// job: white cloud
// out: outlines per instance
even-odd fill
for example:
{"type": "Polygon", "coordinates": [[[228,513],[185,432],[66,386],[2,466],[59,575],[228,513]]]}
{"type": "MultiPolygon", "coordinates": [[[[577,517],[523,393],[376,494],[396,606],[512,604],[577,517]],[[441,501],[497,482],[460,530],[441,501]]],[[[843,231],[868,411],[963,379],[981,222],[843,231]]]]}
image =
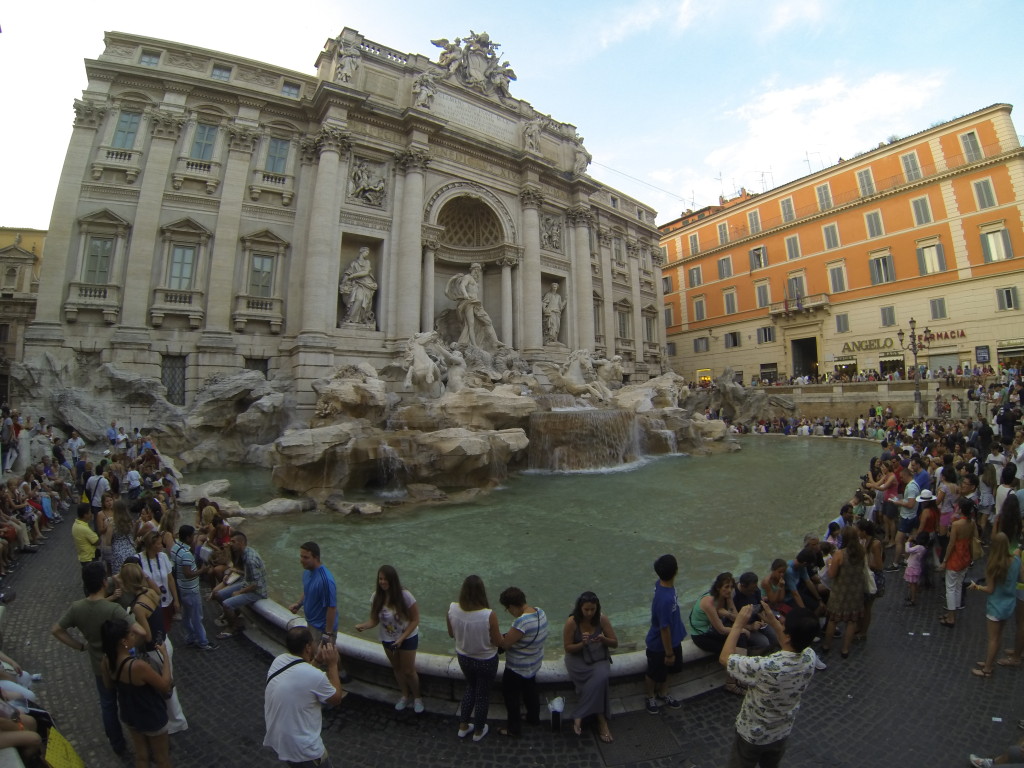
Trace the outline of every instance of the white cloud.
{"type": "Polygon", "coordinates": [[[604,49],[629,38],[636,34],[650,29],[663,18],[666,12],[666,4],[657,0],[640,0],[627,5],[616,6],[615,12],[606,18],[597,20],[596,36],[600,48],[604,49]]]}
{"type": "Polygon", "coordinates": [[[775,0],[771,2],[759,3],[760,8],[767,12],[767,19],[762,28],[763,34],[767,36],[775,35],[791,26],[802,23],[814,25],[821,21],[824,16],[824,3],[820,0],[775,0]]]}

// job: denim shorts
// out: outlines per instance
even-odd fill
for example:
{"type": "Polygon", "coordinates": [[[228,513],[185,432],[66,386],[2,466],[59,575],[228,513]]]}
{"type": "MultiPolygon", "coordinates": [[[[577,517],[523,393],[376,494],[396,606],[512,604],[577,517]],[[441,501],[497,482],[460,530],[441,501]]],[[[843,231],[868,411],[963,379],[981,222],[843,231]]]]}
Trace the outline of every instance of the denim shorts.
{"type": "Polygon", "coordinates": [[[905,518],[901,516],[898,522],[898,532],[910,535],[909,534],[914,530],[917,525],[917,517],[905,518]]]}
{"type": "MultiPolygon", "coordinates": [[[[418,648],[419,635],[417,634],[403,640],[397,651],[416,651],[418,648]]],[[[382,646],[387,650],[392,650],[395,644],[391,641],[382,641],[382,646]]]]}

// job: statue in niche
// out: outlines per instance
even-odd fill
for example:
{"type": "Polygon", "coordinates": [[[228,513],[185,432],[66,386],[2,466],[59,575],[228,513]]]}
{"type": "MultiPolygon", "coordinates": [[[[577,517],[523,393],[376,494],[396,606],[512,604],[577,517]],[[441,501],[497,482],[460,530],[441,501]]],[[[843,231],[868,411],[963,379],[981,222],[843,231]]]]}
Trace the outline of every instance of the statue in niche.
{"type": "Polygon", "coordinates": [[[373,307],[373,301],[378,285],[373,276],[368,247],[360,247],[357,256],[344,271],[339,286],[339,290],[345,310],[342,323],[375,326],[375,318],[373,307]]]}
{"type": "Polygon", "coordinates": [[[561,252],[562,248],[562,223],[559,217],[545,215],[541,221],[541,244],[544,249],[561,252]]]}
{"type": "Polygon", "coordinates": [[[542,312],[544,323],[544,343],[549,344],[558,342],[562,313],[566,305],[566,298],[559,293],[559,284],[552,281],[548,292],[542,297],[542,312]]]}
{"type": "Polygon", "coordinates": [[[350,196],[372,206],[381,207],[386,191],[386,182],[378,169],[373,167],[364,159],[358,159],[350,175],[350,196]]]}
{"type": "Polygon", "coordinates": [[[480,297],[482,278],[482,266],[478,263],[472,263],[469,273],[461,273],[450,278],[446,286],[445,295],[457,304],[456,311],[462,323],[462,330],[457,343],[488,349],[494,349],[501,346],[494,330],[492,321],[482,304],[480,297]]]}
{"type": "Polygon", "coordinates": [[[582,175],[586,174],[587,169],[592,160],[592,156],[585,148],[583,144],[584,138],[577,133],[574,139],[576,146],[574,151],[575,153],[573,173],[577,175],[582,175]]]}
{"type": "Polygon", "coordinates": [[[437,90],[437,83],[441,75],[434,70],[429,70],[417,75],[414,79],[412,87],[412,91],[414,99],[414,106],[420,108],[431,109],[437,90]]]}
{"type": "Polygon", "coordinates": [[[544,123],[544,119],[539,117],[528,121],[524,124],[522,129],[526,151],[539,153],[541,151],[540,146],[540,136],[544,123]]]}
{"type": "Polygon", "coordinates": [[[336,82],[343,83],[349,83],[354,77],[358,69],[361,59],[361,55],[357,48],[349,43],[342,43],[342,48],[338,55],[339,57],[336,72],[336,82]]]}

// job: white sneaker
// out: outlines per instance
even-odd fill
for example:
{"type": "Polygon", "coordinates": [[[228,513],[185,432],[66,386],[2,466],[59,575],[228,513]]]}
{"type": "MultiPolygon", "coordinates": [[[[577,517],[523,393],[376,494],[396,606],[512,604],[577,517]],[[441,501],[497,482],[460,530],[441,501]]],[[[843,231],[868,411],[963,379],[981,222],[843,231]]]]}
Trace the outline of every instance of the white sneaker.
{"type": "Polygon", "coordinates": [[[480,731],[474,734],[472,738],[473,742],[478,742],[482,740],[486,736],[489,731],[489,725],[485,724],[484,728],[480,731]]]}
{"type": "Polygon", "coordinates": [[[401,697],[395,705],[394,708],[397,711],[403,711],[407,707],[408,701],[406,697],[401,697]]]}
{"type": "Polygon", "coordinates": [[[419,715],[425,711],[425,707],[423,701],[419,698],[414,699],[414,712],[419,715]]]}
{"type": "Polygon", "coordinates": [[[824,662],[815,654],[815,660],[814,664],[816,670],[821,671],[825,670],[828,668],[826,663],[824,662]]]}
{"type": "Polygon", "coordinates": [[[475,727],[474,724],[471,723],[466,726],[458,728],[458,738],[464,738],[473,731],[475,727]]]}
{"type": "Polygon", "coordinates": [[[991,768],[994,764],[994,760],[991,758],[984,758],[971,754],[969,758],[970,764],[976,768],[991,768]]]}

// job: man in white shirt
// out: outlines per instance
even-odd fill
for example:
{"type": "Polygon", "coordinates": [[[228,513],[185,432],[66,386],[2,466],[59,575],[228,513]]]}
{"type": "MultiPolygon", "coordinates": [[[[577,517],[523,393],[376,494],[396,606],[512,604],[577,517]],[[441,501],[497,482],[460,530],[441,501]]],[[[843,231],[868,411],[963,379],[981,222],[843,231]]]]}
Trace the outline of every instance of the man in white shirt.
{"type": "Polygon", "coordinates": [[[331,768],[332,764],[321,737],[322,722],[321,705],[335,706],[345,695],[338,677],[337,650],[332,640],[317,647],[307,627],[295,627],[287,631],[285,642],[288,652],[276,657],[268,670],[264,711],[267,731],[263,745],[273,748],[280,760],[296,768],[331,768]],[[311,664],[314,659],[326,666],[326,673],[311,664]]]}

